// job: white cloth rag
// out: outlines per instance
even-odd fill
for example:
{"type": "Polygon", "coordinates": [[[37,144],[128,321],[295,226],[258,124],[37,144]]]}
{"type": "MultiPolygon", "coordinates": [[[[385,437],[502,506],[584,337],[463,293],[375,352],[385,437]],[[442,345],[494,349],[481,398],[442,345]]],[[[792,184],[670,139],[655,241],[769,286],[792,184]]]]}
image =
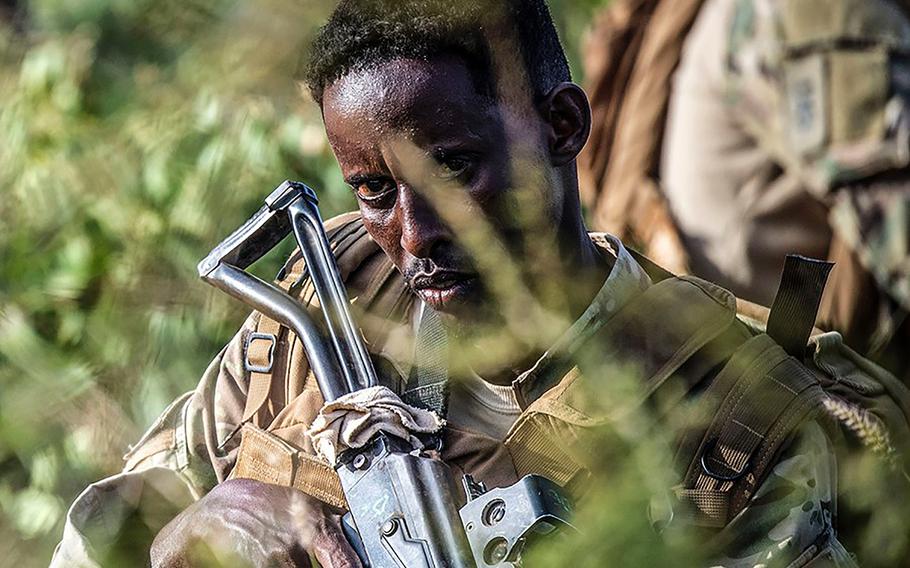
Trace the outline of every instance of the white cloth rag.
{"type": "Polygon", "coordinates": [[[416,408],[405,403],[392,391],[385,387],[377,386],[350,393],[324,405],[306,434],[310,439],[318,455],[329,463],[334,464],[338,455],[346,449],[363,447],[377,432],[384,432],[410,442],[415,450],[423,449],[423,445],[415,435],[437,433],[446,422],[432,411],[416,408]]]}

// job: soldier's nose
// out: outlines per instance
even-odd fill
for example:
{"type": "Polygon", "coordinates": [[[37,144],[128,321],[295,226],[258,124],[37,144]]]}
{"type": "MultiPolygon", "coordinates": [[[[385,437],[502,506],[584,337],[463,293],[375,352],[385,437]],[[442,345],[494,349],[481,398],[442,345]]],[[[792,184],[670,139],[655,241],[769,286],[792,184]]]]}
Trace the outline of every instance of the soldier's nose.
{"type": "Polygon", "coordinates": [[[411,255],[417,258],[429,258],[437,246],[451,239],[450,232],[440,217],[429,202],[410,186],[403,184],[399,186],[397,205],[401,228],[401,236],[400,243],[403,249],[411,255]]]}

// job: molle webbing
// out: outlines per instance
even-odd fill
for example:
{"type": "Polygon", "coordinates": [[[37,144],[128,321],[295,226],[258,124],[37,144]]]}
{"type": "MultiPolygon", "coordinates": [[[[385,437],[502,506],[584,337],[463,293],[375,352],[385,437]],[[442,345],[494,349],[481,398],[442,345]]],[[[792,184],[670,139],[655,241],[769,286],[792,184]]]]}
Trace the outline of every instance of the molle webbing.
{"type": "MultiPolygon", "coordinates": [[[[811,375],[765,336],[759,336],[742,346],[703,396],[716,399],[717,416],[707,435],[689,449],[707,455],[708,473],[691,468],[679,496],[694,519],[716,527],[726,522],[759,483],[774,454],[795,427],[817,404],[819,390],[811,375]],[[722,481],[710,475],[733,476],[744,471],[742,480],[722,481]],[[771,388],[757,388],[761,383],[769,383],[771,388]]],[[[609,360],[642,362],[642,354],[648,354],[642,377],[647,395],[655,392],[668,378],[694,386],[703,378],[706,366],[713,367],[746,338],[736,332],[732,294],[695,278],[677,279],[664,276],[630,305],[630,318],[611,341],[603,344],[609,360]],[[673,313],[675,326],[666,325],[666,313],[673,313]]],[[[584,424],[572,418],[572,413],[580,416],[584,409],[575,410],[556,392],[571,382],[566,376],[560,387],[542,397],[519,419],[505,443],[518,473],[538,473],[572,487],[586,472],[570,453],[566,438],[553,433],[584,424]]],[[[335,507],[346,507],[338,478],[330,466],[274,434],[247,423],[233,475],[297,488],[335,507]]],[[[329,233],[346,283],[351,272],[359,271],[355,308],[378,316],[401,308],[408,297],[406,286],[386,258],[362,230],[360,220],[353,217],[329,233]]],[[[307,302],[312,301],[312,288],[305,279],[301,261],[290,262],[282,280],[307,302]]],[[[424,375],[423,384],[437,384],[437,377],[424,375]]],[[[285,363],[284,369],[297,368],[285,363]]]]}
{"type": "Polygon", "coordinates": [[[231,478],[250,479],[287,487],[293,487],[332,506],[342,509],[348,509],[337,474],[329,465],[308,454],[293,447],[279,437],[262,430],[251,424],[243,426],[242,437],[236,465],[231,474],[231,478]]]}
{"type": "Polygon", "coordinates": [[[688,469],[684,482],[675,493],[681,505],[675,514],[697,525],[719,528],[724,526],[741,511],[765,477],[776,456],[797,428],[820,408],[824,393],[815,376],[804,366],[788,354],[767,335],[761,334],[747,341],[726,364],[704,395],[707,403],[712,405],[713,418],[688,469]]]}

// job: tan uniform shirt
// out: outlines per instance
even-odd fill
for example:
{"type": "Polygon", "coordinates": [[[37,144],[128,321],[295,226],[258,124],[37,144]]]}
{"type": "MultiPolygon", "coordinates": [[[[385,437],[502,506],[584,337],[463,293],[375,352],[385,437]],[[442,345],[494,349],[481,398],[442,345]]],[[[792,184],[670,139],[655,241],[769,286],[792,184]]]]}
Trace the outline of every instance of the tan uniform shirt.
{"type": "MultiPolygon", "coordinates": [[[[153,532],[188,504],[228,477],[237,459],[236,431],[243,412],[250,377],[242,364],[244,337],[256,327],[254,315],[209,367],[196,389],[174,402],[128,455],[124,472],[94,484],[83,492],[69,510],[63,537],[51,566],[95,566],[107,560],[125,522],[140,518],[153,532]]],[[[746,510],[731,523],[728,536],[733,544],[725,548],[726,558],[717,561],[726,566],[751,566],[770,558],[825,555],[841,566],[852,565],[836,538],[830,518],[822,514],[835,499],[832,458],[825,434],[813,422],[784,453],[776,467],[746,510]]],[[[651,286],[649,278],[616,238],[595,234],[595,241],[616,256],[610,277],[585,312],[547,354],[514,384],[518,390],[558,371],[555,386],[529,406],[508,433],[507,443],[521,422],[548,418],[555,408],[571,408],[570,404],[601,406],[601,400],[571,401],[571,391],[579,373],[560,371],[562,363],[587,340],[609,328],[631,301],[651,286]]],[[[485,436],[459,434],[452,430],[442,456],[456,471],[472,472],[492,488],[516,481],[516,466],[503,445],[485,436]]],[[[315,413],[313,381],[308,378],[301,393],[280,409],[269,427],[270,432],[311,453],[303,433],[315,413]]],[[[565,427],[566,440],[577,439],[579,429],[565,427]]],[[[581,425],[592,421],[574,410],[581,425]]],[[[573,451],[569,442],[559,450],[573,451]]],[[[669,321],[654,324],[671,325],[669,321]]]]}
{"type": "Polygon", "coordinates": [[[479,432],[497,440],[503,440],[522,412],[515,393],[510,385],[493,385],[475,374],[470,374],[453,385],[449,401],[448,413],[446,419],[450,422],[479,432]]]}

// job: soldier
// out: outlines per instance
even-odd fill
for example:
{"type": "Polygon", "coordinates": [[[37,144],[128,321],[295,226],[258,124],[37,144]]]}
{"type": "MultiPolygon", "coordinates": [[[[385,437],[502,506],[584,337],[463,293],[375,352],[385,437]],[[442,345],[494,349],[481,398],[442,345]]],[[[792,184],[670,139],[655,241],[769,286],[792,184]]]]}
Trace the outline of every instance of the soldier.
{"type": "Polygon", "coordinates": [[[594,226],[642,244],[646,253],[673,270],[700,275],[725,286],[745,300],[769,306],[786,254],[796,253],[837,262],[819,317],[820,326],[841,331],[848,342],[910,383],[910,355],[904,347],[910,339],[910,273],[907,266],[910,216],[907,61],[905,55],[910,43],[908,4],[899,0],[623,0],[612,3],[599,22],[587,46],[586,61],[594,118],[593,140],[580,160],[583,199],[592,211],[594,226]]]}
{"type": "MultiPolygon", "coordinates": [[[[529,472],[544,475],[581,496],[592,465],[591,430],[633,399],[640,416],[650,415],[679,451],[682,480],[672,491],[672,517],[702,527],[701,546],[717,565],[739,566],[823,559],[838,566],[854,565],[836,537],[832,512],[836,499],[831,451],[823,423],[814,419],[823,399],[819,375],[736,317],[734,296],[705,280],[673,277],[607,234],[589,234],[582,220],[575,161],[588,137],[591,119],[585,93],[571,81],[563,51],[544,0],[402,3],[397,0],[341,1],[316,40],[307,79],[345,179],[357,196],[360,211],[328,221],[327,230],[371,351],[382,364],[385,384],[411,403],[447,417],[440,456],[458,472],[468,472],[491,487],[507,486],[529,472]],[[686,429],[679,413],[690,407],[709,420],[686,429]],[[426,360],[448,361],[444,376],[425,376],[426,360]]],[[[324,566],[358,566],[337,521],[345,502],[333,469],[315,455],[311,425],[324,404],[297,339],[279,324],[254,313],[206,371],[197,389],[174,402],[128,455],[124,472],[89,487],[73,504],[53,565],[72,566],[122,559],[120,544],[130,543],[156,566],[183,566],[197,553],[261,563],[305,565],[310,553],[324,566]]],[[[278,282],[305,303],[314,293],[297,255],[289,261],[278,282]]]]}

